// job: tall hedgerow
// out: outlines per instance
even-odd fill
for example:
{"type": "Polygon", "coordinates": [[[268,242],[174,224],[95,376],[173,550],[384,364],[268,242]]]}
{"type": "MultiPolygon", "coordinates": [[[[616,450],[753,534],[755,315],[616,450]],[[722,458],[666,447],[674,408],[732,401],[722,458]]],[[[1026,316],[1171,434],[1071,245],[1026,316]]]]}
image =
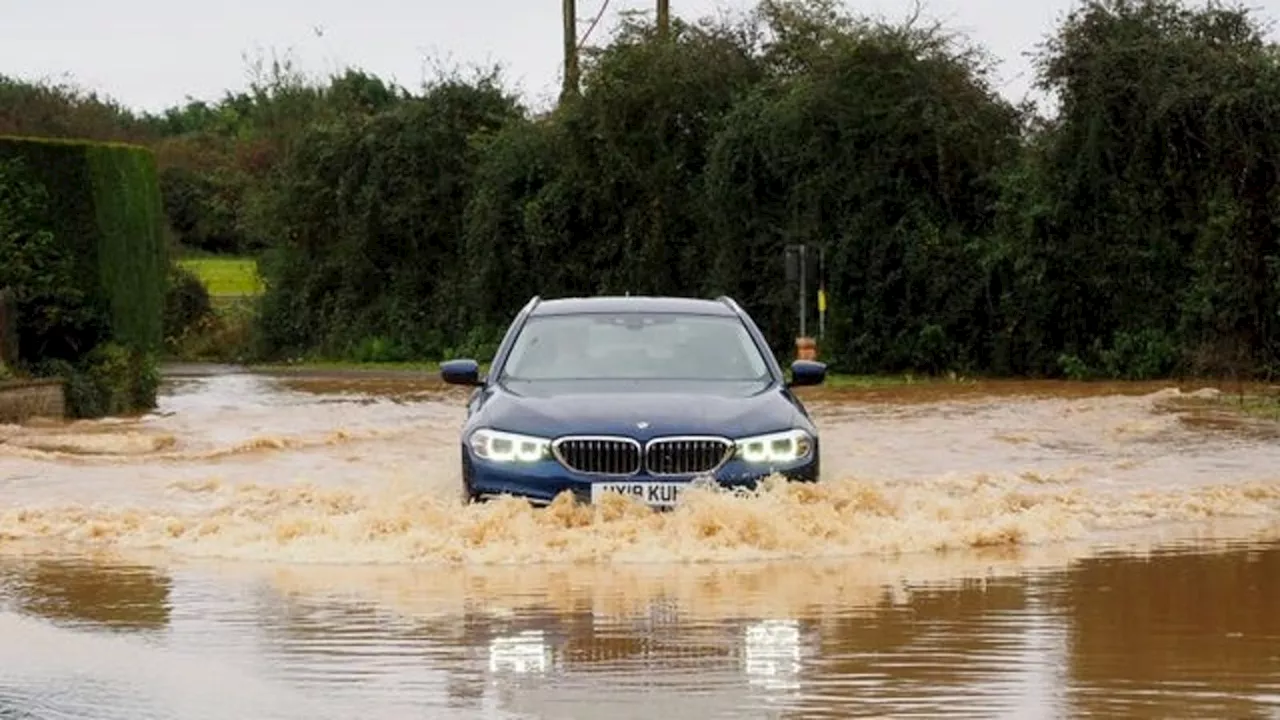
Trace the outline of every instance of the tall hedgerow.
{"type": "Polygon", "coordinates": [[[0,137],[0,258],[0,286],[11,287],[16,296],[19,363],[31,373],[67,375],[71,413],[84,416],[120,413],[154,406],[157,381],[156,360],[162,341],[166,262],[161,202],[154,160],[147,149],[135,146],[57,140],[0,137]]]}

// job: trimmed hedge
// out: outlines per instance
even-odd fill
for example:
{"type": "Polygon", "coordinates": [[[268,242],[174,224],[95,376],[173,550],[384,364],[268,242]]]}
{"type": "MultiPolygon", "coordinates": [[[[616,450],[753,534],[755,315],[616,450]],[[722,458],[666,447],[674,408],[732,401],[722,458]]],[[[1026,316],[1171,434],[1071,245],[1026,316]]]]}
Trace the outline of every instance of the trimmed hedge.
{"type": "Polygon", "coordinates": [[[96,379],[92,382],[68,384],[81,389],[68,395],[70,413],[82,417],[126,412],[155,406],[155,359],[162,346],[167,262],[161,199],[154,157],[148,149],[128,145],[0,136],[0,196],[16,198],[6,213],[11,236],[0,240],[6,255],[0,279],[14,285],[17,294],[19,362],[35,374],[76,374],[96,379]]]}

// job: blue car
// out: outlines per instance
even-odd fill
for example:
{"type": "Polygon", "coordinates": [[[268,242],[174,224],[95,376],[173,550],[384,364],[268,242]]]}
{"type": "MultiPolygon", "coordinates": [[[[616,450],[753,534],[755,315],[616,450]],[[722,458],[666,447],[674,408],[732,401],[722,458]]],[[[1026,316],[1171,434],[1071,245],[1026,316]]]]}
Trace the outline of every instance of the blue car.
{"type": "Polygon", "coordinates": [[[475,359],[450,360],[441,367],[444,382],[473,387],[461,440],[462,481],[465,497],[473,502],[507,494],[524,498],[536,505],[546,505],[567,490],[583,503],[595,503],[607,492],[630,495],[657,509],[673,507],[690,483],[701,478],[729,487],[754,487],[759,480],[776,472],[798,482],[819,479],[819,437],[810,415],[790,388],[823,383],[827,367],[818,361],[796,360],[788,381],[753,319],[731,298],[627,297],[533,299],[515,316],[484,378],[475,359]]]}

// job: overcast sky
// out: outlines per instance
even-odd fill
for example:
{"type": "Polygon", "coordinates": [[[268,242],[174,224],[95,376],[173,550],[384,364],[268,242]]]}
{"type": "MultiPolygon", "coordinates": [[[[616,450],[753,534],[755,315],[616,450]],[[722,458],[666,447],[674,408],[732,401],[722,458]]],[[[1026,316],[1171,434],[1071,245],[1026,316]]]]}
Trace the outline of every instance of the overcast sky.
{"type": "MultiPolygon", "coordinates": [[[[432,59],[465,64],[503,65],[509,83],[537,105],[554,98],[558,82],[561,46],[560,0],[229,0],[197,3],[163,0],[0,0],[0,74],[28,78],[64,79],[105,93],[133,108],[156,110],[185,101],[186,96],[215,100],[227,89],[242,89],[248,76],[245,54],[286,53],[308,73],[326,73],[351,64],[414,89],[420,85],[432,59]]],[[[1074,4],[1073,0],[925,0],[926,14],[973,38],[1000,59],[999,90],[1015,102],[1027,94],[1034,79],[1026,57],[1074,4]]],[[[748,9],[755,0],[671,0],[673,13],[689,18],[748,9]]],[[[912,0],[845,0],[852,11],[902,18],[908,14],[912,0]]],[[[620,10],[652,8],[653,0],[610,0],[604,31],[620,10]]],[[[1280,0],[1250,0],[1249,5],[1270,18],[1280,17],[1280,0]]],[[[583,31],[604,0],[578,0],[583,31]]]]}

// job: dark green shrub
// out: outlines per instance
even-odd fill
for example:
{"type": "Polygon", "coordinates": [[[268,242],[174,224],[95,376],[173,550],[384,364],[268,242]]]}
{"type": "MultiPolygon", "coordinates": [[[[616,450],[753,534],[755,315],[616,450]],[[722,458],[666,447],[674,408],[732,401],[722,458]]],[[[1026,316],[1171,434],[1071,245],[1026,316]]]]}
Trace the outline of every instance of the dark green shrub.
{"type": "Polygon", "coordinates": [[[403,102],[365,121],[317,127],[299,137],[287,162],[282,166],[271,216],[278,226],[270,231],[278,245],[263,256],[260,268],[267,285],[258,326],[267,352],[276,357],[315,353],[389,359],[438,356],[441,348],[436,338],[461,334],[464,308],[457,304],[473,260],[462,258],[462,219],[477,158],[474,140],[495,131],[518,114],[511,98],[494,84],[484,81],[474,84],[447,81],[429,90],[422,98],[403,102]]]}
{"type": "Polygon", "coordinates": [[[163,171],[160,178],[164,205],[169,224],[183,246],[211,253],[242,252],[246,243],[238,226],[239,188],[212,173],[180,167],[170,167],[163,171]]]}
{"type": "Polygon", "coordinates": [[[154,356],[110,342],[97,346],[75,365],[63,364],[59,372],[66,380],[65,388],[68,411],[73,417],[86,418],[130,414],[141,409],[154,407],[160,379],[154,356]]]}
{"type": "Polygon", "coordinates": [[[182,337],[187,330],[213,314],[212,302],[207,289],[196,274],[178,264],[170,266],[166,296],[164,315],[164,331],[167,345],[172,346],[176,339],[182,337]]]}
{"type": "Polygon", "coordinates": [[[12,311],[17,316],[13,324],[18,346],[13,360],[19,365],[45,358],[74,359],[105,335],[107,320],[104,308],[88,298],[82,283],[78,282],[75,253],[50,231],[51,200],[45,186],[32,176],[29,163],[20,158],[0,158],[0,259],[0,285],[12,291],[12,311]]]}
{"type": "MultiPolygon", "coordinates": [[[[1264,24],[1243,9],[1217,5],[1197,10],[1181,0],[1084,0],[1059,26],[1038,57],[1039,87],[1055,96],[1052,119],[1011,104],[996,91],[986,53],[939,27],[852,17],[834,0],[765,0],[741,22],[674,23],[667,34],[645,21],[626,21],[605,47],[584,51],[581,88],[548,113],[524,113],[495,82],[438,82],[413,98],[357,72],[317,88],[276,64],[269,79],[211,105],[195,101],[157,118],[169,221],[184,243],[210,250],[260,248],[267,291],[258,306],[189,323],[178,344],[184,357],[244,357],[251,343],[260,358],[340,356],[363,361],[490,355],[497,333],[531,296],[610,293],[731,294],[751,312],[780,356],[790,357],[797,332],[798,283],[787,278],[784,248],[797,242],[825,252],[823,358],[844,372],[916,371],[1139,379],[1186,372],[1269,376],[1280,366],[1280,62],[1264,24]]],[[[87,188],[94,164],[30,157],[39,184],[14,186],[0,209],[47,201],[54,223],[24,224],[0,256],[0,273],[21,278],[25,356],[74,358],[103,338],[120,334],[122,312],[155,316],[145,303],[113,306],[85,277],[98,277],[99,257],[75,242],[98,248],[96,208],[130,208],[129,202],[67,204],[63,188],[87,188]]],[[[0,121],[21,116],[18,131],[86,132],[110,115],[43,110],[71,105],[0,82],[0,121]]],[[[808,284],[807,330],[816,330],[815,283],[808,284]]]]}

